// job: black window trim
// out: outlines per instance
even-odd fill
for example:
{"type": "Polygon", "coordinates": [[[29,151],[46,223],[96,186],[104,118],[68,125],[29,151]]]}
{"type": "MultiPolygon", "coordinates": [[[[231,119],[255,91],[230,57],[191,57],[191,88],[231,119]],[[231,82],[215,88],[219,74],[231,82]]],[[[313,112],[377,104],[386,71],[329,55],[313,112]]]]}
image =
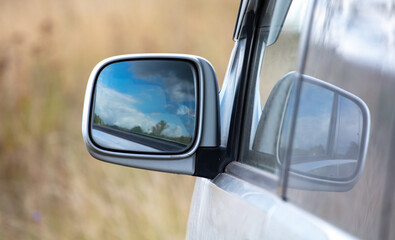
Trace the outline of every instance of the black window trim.
{"type": "Polygon", "coordinates": [[[225,172],[237,178],[268,190],[279,195],[279,180],[277,176],[268,172],[246,164],[238,162],[242,146],[243,133],[242,128],[246,120],[247,104],[249,96],[254,93],[255,89],[256,75],[260,73],[260,69],[255,69],[254,67],[257,61],[262,58],[262,52],[265,48],[264,44],[260,43],[258,38],[261,37],[259,33],[260,29],[259,23],[264,11],[270,6],[271,0],[262,1],[256,0],[250,0],[247,5],[243,20],[241,22],[240,32],[238,36],[239,42],[241,38],[246,41],[242,69],[238,77],[239,79],[234,101],[230,123],[227,146],[222,156],[222,161],[225,172]]]}
{"type": "MultiPolygon", "coordinates": [[[[255,93],[255,79],[253,66],[260,57],[255,54],[261,54],[260,48],[265,48],[265,46],[259,46],[259,20],[263,13],[269,6],[271,1],[249,0],[243,20],[241,22],[239,39],[246,38],[246,45],[243,61],[243,66],[240,74],[235,96],[232,112],[229,132],[227,146],[222,155],[221,160],[224,171],[253,184],[271,190],[276,189],[277,195],[286,200],[289,164],[289,160],[285,162],[280,170],[280,175],[278,176],[252,166],[238,162],[242,148],[243,133],[242,128],[247,121],[251,121],[248,117],[248,108],[246,107],[249,100],[248,96],[255,93]]],[[[304,65],[307,54],[313,16],[316,1],[313,0],[307,12],[306,22],[300,38],[299,54],[297,70],[302,73],[306,65],[304,65]]],[[[297,80],[296,88],[299,89],[299,80],[297,80]]],[[[299,92],[296,99],[299,100],[299,92]]]]}
{"type": "Polygon", "coordinates": [[[251,72],[252,62],[255,57],[258,40],[257,37],[258,36],[257,31],[259,31],[259,18],[263,9],[268,5],[269,1],[250,0],[246,9],[240,30],[239,41],[242,39],[246,41],[241,72],[240,72],[238,84],[236,90],[230,123],[227,146],[222,160],[224,170],[225,170],[225,166],[232,162],[237,160],[240,152],[242,140],[242,128],[244,121],[244,114],[246,110],[245,105],[248,98],[248,90],[250,89],[249,85],[251,84],[250,78],[251,72]]]}
{"type": "Polygon", "coordinates": [[[268,172],[255,167],[236,161],[234,161],[226,166],[225,172],[237,178],[252,184],[270,191],[271,192],[277,194],[278,192],[278,186],[279,182],[277,176],[268,172]]]}

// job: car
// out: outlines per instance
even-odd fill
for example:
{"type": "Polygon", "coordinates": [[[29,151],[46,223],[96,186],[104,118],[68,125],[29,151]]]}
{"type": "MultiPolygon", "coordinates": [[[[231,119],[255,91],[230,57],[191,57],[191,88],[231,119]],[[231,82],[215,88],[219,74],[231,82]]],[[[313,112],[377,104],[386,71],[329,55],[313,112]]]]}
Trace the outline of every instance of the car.
{"type": "Polygon", "coordinates": [[[214,67],[203,57],[181,54],[134,54],[111,57],[100,62],[93,70],[88,81],[83,112],[82,131],[86,148],[93,157],[103,161],[136,168],[197,176],[188,223],[187,239],[395,239],[395,197],[394,184],[395,104],[395,3],[391,1],[267,0],[241,0],[233,38],[235,43],[223,85],[219,91],[214,67]]]}

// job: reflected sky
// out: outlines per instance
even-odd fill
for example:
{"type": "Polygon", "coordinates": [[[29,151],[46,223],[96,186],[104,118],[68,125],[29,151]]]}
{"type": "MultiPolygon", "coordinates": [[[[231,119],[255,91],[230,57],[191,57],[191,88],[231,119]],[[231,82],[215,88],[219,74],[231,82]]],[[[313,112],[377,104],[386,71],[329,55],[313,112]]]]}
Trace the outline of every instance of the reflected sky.
{"type": "Polygon", "coordinates": [[[161,134],[171,137],[187,136],[192,137],[194,133],[195,123],[195,93],[193,69],[191,64],[179,61],[157,60],[138,61],[126,61],[114,63],[104,68],[99,75],[96,87],[95,106],[95,114],[99,116],[105,124],[130,129],[137,126],[141,128],[144,132],[150,133],[154,125],[163,120],[169,125],[161,134]]]}
{"type": "Polygon", "coordinates": [[[296,121],[291,161],[291,170],[307,174],[334,179],[347,178],[352,176],[355,172],[359,158],[363,122],[361,109],[356,103],[339,93],[319,85],[303,81],[302,83],[296,121]]]}
{"type": "Polygon", "coordinates": [[[294,138],[293,149],[293,154],[298,155],[312,154],[323,157],[325,155],[330,158],[341,158],[358,159],[359,147],[361,141],[362,125],[362,114],[360,108],[352,101],[342,96],[338,95],[337,105],[334,106],[335,100],[335,96],[334,92],[320,86],[304,82],[302,86],[294,138]],[[331,127],[331,121],[335,121],[333,127],[331,127]],[[331,136],[333,143],[329,143],[331,136]]]}
{"type": "Polygon", "coordinates": [[[328,140],[332,110],[334,95],[332,91],[319,86],[304,82],[302,86],[301,92],[295,132],[294,149],[298,149],[307,151],[314,147],[322,146],[323,150],[327,151],[328,140]]]}
{"type": "Polygon", "coordinates": [[[317,45],[323,45],[330,48],[335,52],[351,62],[357,62],[369,68],[374,67],[393,74],[395,63],[395,25],[390,16],[394,16],[395,9],[390,1],[384,0],[370,1],[350,0],[341,2],[333,1],[317,1],[316,12],[314,16],[314,22],[312,34],[312,41],[317,45]]]}

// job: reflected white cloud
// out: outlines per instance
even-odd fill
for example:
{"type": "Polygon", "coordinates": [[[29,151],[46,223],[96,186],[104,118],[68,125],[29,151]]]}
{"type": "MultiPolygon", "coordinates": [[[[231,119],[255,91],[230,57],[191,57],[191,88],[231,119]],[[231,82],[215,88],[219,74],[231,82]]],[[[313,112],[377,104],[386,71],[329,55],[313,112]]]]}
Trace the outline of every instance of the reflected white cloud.
{"type": "Polygon", "coordinates": [[[164,130],[163,133],[165,135],[170,137],[174,137],[187,136],[190,134],[186,133],[185,129],[184,129],[179,126],[174,125],[170,125],[170,127],[164,130]]]}
{"type": "Polygon", "coordinates": [[[166,91],[169,98],[174,102],[178,103],[188,101],[195,101],[195,92],[194,79],[192,65],[186,62],[176,61],[161,61],[152,61],[152,64],[148,64],[142,63],[137,62],[130,66],[130,71],[133,72],[136,79],[140,79],[145,82],[150,82],[155,83],[159,85],[163,85],[162,88],[166,91]]]}
{"type": "Polygon", "coordinates": [[[168,79],[166,82],[171,83],[168,85],[172,85],[172,87],[167,87],[169,96],[174,102],[193,101],[195,100],[194,85],[190,82],[184,81],[180,81],[180,79],[176,78],[172,79],[168,79]]]}
{"type": "MultiPolygon", "coordinates": [[[[150,133],[152,131],[152,127],[158,123],[158,119],[154,118],[161,116],[167,121],[168,128],[163,131],[164,135],[171,137],[190,136],[190,135],[180,122],[170,118],[170,119],[162,114],[157,112],[146,114],[140,111],[135,105],[141,102],[140,101],[127,94],[121,93],[100,83],[100,80],[96,88],[95,110],[95,114],[99,116],[105,124],[111,125],[115,125],[122,128],[131,129],[138,126],[142,128],[146,132],[150,133]]],[[[184,112],[188,114],[191,110],[185,106],[184,112]]]]}
{"type": "Polygon", "coordinates": [[[312,40],[318,45],[324,45],[333,49],[336,53],[353,62],[357,62],[368,67],[380,68],[384,71],[393,72],[395,63],[395,8],[387,1],[362,1],[351,0],[347,1],[333,2],[319,1],[317,5],[317,10],[314,19],[314,26],[312,40]],[[392,16],[390,22],[388,16],[392,16]],[[329,6],[325,4],[334,5],[329,6]]]}
{"type": "Polygon", "coordinates": [[[138,126],[145,130],[150,129],[157,121],[138,110],[134,105],[140,101],[137,100],[129,95],[120,93],[99,83],[96,89],[95,112],[106,124],[115,125],[129,129],[138,126]]]}
{"type": "Polygon", "coordinates": [[[195,111],[192,109],[184,105],[180,105],[178,109],[177,110],[176,114],[179,115],[184,115],[190,118],[196,117],[195,116],[195,111]]]}

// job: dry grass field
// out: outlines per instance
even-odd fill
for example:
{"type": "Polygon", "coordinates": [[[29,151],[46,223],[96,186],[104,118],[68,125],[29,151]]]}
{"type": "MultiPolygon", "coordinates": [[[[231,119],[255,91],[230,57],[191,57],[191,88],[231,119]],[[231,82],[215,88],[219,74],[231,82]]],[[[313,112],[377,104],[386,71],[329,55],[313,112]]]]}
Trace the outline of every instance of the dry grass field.
{"type": "Polygon", "coordinates": [[[108,164],[93,159],[86,151],[81,136],[81,117],[85,87],[91,70],[101,59],[114,55],[132,53],[165,52],[195,54],[207,58],[217,70],[218,80],[222,81],[233,45],[232,36],[239,0],[199,0],[195,1],[175,0],[162,1],[158,0],[67,0],[0,0],[0,239],[184,239],[190,202],[194,183],[193,177],[145,171],[108,164]]]}

